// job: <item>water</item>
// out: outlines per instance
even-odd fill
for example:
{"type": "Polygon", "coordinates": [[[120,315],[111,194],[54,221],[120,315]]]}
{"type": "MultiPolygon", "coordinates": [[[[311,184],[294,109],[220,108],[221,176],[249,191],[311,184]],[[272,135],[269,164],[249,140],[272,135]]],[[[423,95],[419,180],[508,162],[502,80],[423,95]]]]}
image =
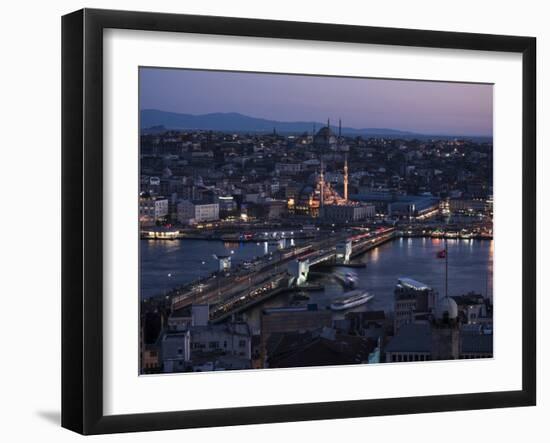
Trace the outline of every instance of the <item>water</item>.
{"type": "Polygon", "coordinates": [[[140,240],[140,258],[141,262],[140,275],[141,297],[146,298],[163,293],[171,288],[179,286],[207,276],[218,269],[218,262],[214,255],[230,255],[233,265],[261,256],[276,250],[277,246],[266,242],[257,243],[249,242],[245,243],[199,240],[172,240],[168,241],[140,240]]]}
{"type": "MultiPolygon", "coordinates": [[[[393,300],[393,291],[398,277],[409,277],[424,283],[434,288],[441,295],[445,295],[445,260],[436,257],[437,253],[445,248],[444,240],[424,238],[402,238],[383,245],[364,255],[361,260],[367,264],[366,268],[357,270],[361,280],[361,285],[373,291],[377,296],[372,303],[372,309],[389,309],[393,300]]],[[[460,295],[472,291],[486,295],[492,296],[493,248],[493,240],[448,240],[448,296],[460,295]]]]}
{"type": "MultiPolygon", "coordinates": [[[[443,296],[445,292],[445,260],[436,257],[438,251],[444,250],[444,241],[440,239],[420,238],[403,238],[386,243],[363,255],[358,260],[366,263],[366,268],[336,268],[340,271],[355,272],[359,277],[358,287],[372,292],[376,297],[356,310],[370,309],[390,311],[393,307],[393,293],[398,277],[409,277],[427,284],[437,290],[443,296]]],[[[217,263],[212,254],[232,254],[233,264],[272,252],[277,246],[264,243],[230,243],[196,240],[168,241],[170,242],[141,240],[141,278],[142,298],[158,294],[172,287],[190,282],[204,276],[217,269],[217,263]]],[[[448,240],[448,291],[450,296],[462,294],[473,291],[492,297],[493,241],[483,240],[448,240]]],[[[329,305],[334,298],[342,295],[344,291],[329,272],[311,277],[311,282],[325,285],[324,291],[309,292],[310,299],[301,303],[317,303],[321,309],[329,305]]],[[[245,314],[253,329],[257,329],[262,309],[266,307],[287,306],[292,300],[293,294],[283,294],[251,309],[245,314]]]]}

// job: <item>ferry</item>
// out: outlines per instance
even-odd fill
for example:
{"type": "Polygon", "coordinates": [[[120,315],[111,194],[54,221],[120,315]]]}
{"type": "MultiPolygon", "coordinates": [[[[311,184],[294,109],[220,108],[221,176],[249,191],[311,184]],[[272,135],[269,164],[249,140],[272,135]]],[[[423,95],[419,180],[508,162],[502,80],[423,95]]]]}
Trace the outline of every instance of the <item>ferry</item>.
{"type": "Polygon", "coordinates": [[[344,297],[335,300],[330,306],[331,309],[337,311],[349,309],[363,304],[374,298],[374,295],[366,291],[362,290],[354,290],[346,293],[344,297]]]}

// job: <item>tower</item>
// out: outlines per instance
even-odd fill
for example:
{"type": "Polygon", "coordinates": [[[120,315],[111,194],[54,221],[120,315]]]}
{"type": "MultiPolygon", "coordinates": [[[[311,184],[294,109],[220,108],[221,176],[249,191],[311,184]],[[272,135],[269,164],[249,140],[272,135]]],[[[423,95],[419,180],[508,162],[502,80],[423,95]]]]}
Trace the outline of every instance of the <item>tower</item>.
{"type": "Polygon", "coordinates": [[[344,170],[344,199],[347,203],[348,199],[348,187],[349,181],[348,172],[348,168],[347,153],[345,157],[344,170]]]}
{"type": "Polygon", "coordinates": [[[323,162],[321,159],[320,179],[320,207],[323,208],[324,206],[324,167],[323,162]]]}
{"type": "Polygon", "coordinates": [[[341,145],[341,117],[339,120],[338,136],[337,139],[337,151],[340,151],[341,145]]]}
{"type": "Polygon", "coordinates": [[[437,302],[431,328],[432,334],[432,343],[431,356],[432,360],[441,360],[458,359],[460,350],[460,327],[458,319],[458,308],[456,303],[452,298],[445,296],[437,302]]]}

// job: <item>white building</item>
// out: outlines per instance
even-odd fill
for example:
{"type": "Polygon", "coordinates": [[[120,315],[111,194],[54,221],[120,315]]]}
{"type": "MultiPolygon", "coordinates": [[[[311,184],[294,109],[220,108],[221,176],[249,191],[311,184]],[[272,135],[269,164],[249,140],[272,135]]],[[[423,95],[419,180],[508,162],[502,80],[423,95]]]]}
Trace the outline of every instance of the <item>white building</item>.
{"type": "Polygon", "coordinates": [[[157,221],[162,221],[168,214],[169,207],[168,198],[160,197],[141,196],[139,202],[139,218],[141,226],[154,226],[157,221]]]}
{"type": "Polygon", "coordinates": [[[214,203],[194,202],[187,200],[182,200],[177,205],[177,219],[179,223],[186,224],[191,224],[209,221],[219,220],[219,203],[214,203]]]}
{"type": "Polygon", "coordinates": [[[163,372],[168,373],[184,371],[188,362],[190,361],[191,346],[190,341],[191,336],[189,330],[185,331],[171,332],[164,335],[161,344],[161,348],[163,367],[163,372]]]}
{"type": "Polygon", "coordinates": [[[193,304],[191,308],[191,326],[207,326],[209,319],[209,304],[193,304]]]}
{"type": "Polygon", "coordinates": [[[345,204],[341,205],[327,205],[322,208],[322,217],[328,220],[341,223],[349,222],[362,221],[374,217],[376,213],[374,205],[358,204],[360,205],[350,204],[345,204]]]}
{"type": "Polygon", "coordinates": [[[225,355],[229,355],[241,357],[245,359],[250,359],[252,354],[251,347],[252,337],[247,323],[226,323],[228,324],[197,326],[192,326],[190,330],[191,336],[191,356],[197,353],[219,352],[225,355]]]}
{"type": "Polygon", "coordinates": [[[301,171],[302,167],[301,163],[281,162],[279,162],[275,164],[275,170],[280,173],[295,174],[299,173],[301,171]]]}

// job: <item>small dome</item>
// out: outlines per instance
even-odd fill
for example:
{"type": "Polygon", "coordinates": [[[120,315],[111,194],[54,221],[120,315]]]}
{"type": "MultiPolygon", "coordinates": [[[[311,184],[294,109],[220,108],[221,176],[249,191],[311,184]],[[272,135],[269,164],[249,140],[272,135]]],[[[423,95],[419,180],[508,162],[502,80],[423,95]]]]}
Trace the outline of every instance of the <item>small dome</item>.
{"type": "Polygon", "coordinates": [[[452,298],[448,297],[444,297],[439,299],[436,305],[435,310],[435,316],[437,320],[442,320],[446,317],[449,319],[456,319],[458,316],[458,308],[456,302],[452,298]]]}
{"type": "Polygon", "coordinates": [[[163,169],[162,175],[164,178],[168,178],[172,176],[172,170],[171,172],[170,168],[167,167],[163,169]]]}

